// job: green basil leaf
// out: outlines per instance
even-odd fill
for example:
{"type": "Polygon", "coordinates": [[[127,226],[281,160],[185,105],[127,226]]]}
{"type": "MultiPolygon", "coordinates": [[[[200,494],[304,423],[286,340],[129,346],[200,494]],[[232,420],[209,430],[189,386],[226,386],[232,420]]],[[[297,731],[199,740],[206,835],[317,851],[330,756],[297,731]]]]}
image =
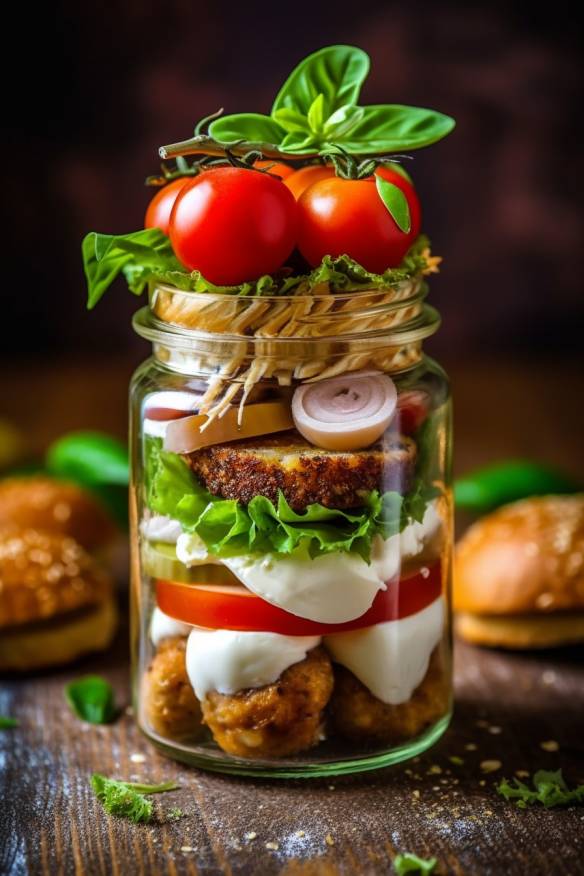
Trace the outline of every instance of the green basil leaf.
{"type": "Polygon", "coordinates": [[[19,726],[19,722],[16,718],[8,716],[0,716],[0,730],[7,729],[11,729],[19,726]]]}
{"type": "Polygon", "coordinates": [[[300,132],[304,135],[310,131],[309,123],[306,117],[294,109],[288,108],[283,108],[274,113],[274,118],[282,127],[288,133],[300,132]]]}
{"type": "Polygon", "coordinates": [[[332,140],[347,136],[352,129],[357,125],[364,115],[364,108],[350,105],[345,105],[336,110],[327,120],[324,126],[323,133],[325,138],[332,140]]]}
{"type": "Polygon", "coordinates": [[[356,104],[360,93],[361,87],[369,71],[369,59],[367,54],[359,48],[341,45],[336,45],[321,49],[304,59],[292,72],[278,93],[272,108],[272,117],[281,108],[292,108],[307,117],[313,103],[319,95],[323,94],[323,113],[325,118],[329,117],[336,109],[347,104],[356,104]]]}
{"type": "Polygon", "coordinates": [[[86,235],[82,243],[82,256],[88,287],[87,308],[92,309],[120,273],[129,266],[137,266],[140,270],[140,280],[129,287],[136,294],[140,294],[144,289],[153,270],[170,270],[182,267],[174,256],[168,237],[155,227],[123,235],[107,235],[91,232],[86,235]]]}
{"type": "Polygon", "coordinates": [[[311,105],[307,116],[309,128],[316,133],[320,133],[323,128],[325,117],[325,99],[323,94],[319,93],[311,105]]]}
{"type": "Polygon", "coordinates": [[[83,720],[93,724],[106,724],[111,722],[117,714],[112,687],[103,677],[95,675],[88,675],[66,685],[65,690],[66,699],[76,715],[83,720]]]}
{"type": "Polygon", "coordinates": [[[380,197],[399,229],[406,234],[410,232],[411,228],[411,217],[408,202],[406,197],[402,190],[396,185],[377,175],[375,177],[376,187],[380,197]]]}
{"type": "Polygon", "coordinates": [[[276,145],[283,139],[285,132],[280,124],[271,117],[255,113],[241,113],[221,117],[213,121],[209,127],[209,135],[222,144],[228,144],[243,140],[253,143],[261,143],[276,145]]]}
{"type": "Polygon", "coordinates": [[[409,151],[427,146],[445,137],[456,125],[451,117],[432,110],[400,105],[375,105],[363,107],[363,116],[356,126],[352,128],[349,135],[338,142],[348,151],[363,154],[376,154],[387,152],[409,151]]]}
{"type": "Polygon", "coordinates": [[[297,155],[308,154],[316,155],[320,147],[320,140],[314,137],[314,134],[311,132],[304,134],[300,132],[293,132],[286,135],[279,146],[282,151],[297,155]]]}
{"type": "Polygon", "coordinates": [[[116,439],[106,434],[97,432],[75,432],[63,436],[53,443],[47,451],[46,462],[48,471],[55,476],[69,479],[86,486],[101,485],[119,485],[127,487],[129,482],[129,464],[127,447],[116,439]]]}

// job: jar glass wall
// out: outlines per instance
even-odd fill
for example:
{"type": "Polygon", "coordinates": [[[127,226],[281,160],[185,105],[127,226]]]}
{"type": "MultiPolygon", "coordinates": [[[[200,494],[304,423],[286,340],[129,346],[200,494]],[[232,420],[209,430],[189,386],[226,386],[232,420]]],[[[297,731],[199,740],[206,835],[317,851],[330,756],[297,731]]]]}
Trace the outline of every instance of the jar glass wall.
{"type": "Polygon", "coordinates": [[[204,320],[215,305],[210,297],[166,288],[152,292],[150,307],[136,316],[136,330],[153,342],[154,356],[135,373],[131,391],[132,643],[135,710],[142,731],[167,754],[195,765],[227,772],[297,776],[334,774],[378,767],[410,757],[431,745],[446,728],[451,710],[451,670],[449,604],[452,540],[450,477],[450,406],[448,382],[441,368],[422,354],[421,341],[438,327],[437,313],[423,304],[419,287],[381,298],[363,293],[352,317],[323,308],[282,337],[282,300],[222,301],[221,319],[204,320]],[[328,429],[327,418],[341,405],[344,426],[328,429]],[[280,318],[278,337],[262,337],[262,327],[280,318]],[[378,400],[389,417],[378,417],[378,400]]]}

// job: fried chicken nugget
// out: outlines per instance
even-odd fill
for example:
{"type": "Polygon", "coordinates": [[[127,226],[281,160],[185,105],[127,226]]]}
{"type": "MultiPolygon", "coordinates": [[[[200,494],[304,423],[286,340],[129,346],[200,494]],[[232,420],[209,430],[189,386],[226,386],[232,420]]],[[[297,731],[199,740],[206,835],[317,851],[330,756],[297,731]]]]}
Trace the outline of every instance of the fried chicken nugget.
{"type": "Polygon", "coordinates": [[[447,713],[449,708],[449,681],[438,646],[433,652],[426,675],[409,700],[399,705],[386,704],[371,694],[352,672],[339,664],[334,664],[335,684],[330,704],[330,717],[335,730],[346,738],[370,745],[393,745],[414,738],[447,713]]]}
{"type": "Polygon", "coordinates": [[[174,739],[194,739],[201,736],[203,731],[201,708],[188,679],[185,664],[186,638],[174,637],[162,641],[145,674],[143,681],[143,693],[144,711],[147,722],[154,731],[162,736],[174,739]]]}
{"type": "Polygon", "coordinates": [[[218,745],[229,754],[245,757],[266,758],[287,756],[311,748],[323,738],[323,711],[331,696],[333,685],[333,673],[330,660],[323,648],[317,647],[308,653],[305,659],[289,667],[276,682],[257,689],[249,689],[230,696],[213,691],[202,702],[204,722],[209,726],[218,745]]]}

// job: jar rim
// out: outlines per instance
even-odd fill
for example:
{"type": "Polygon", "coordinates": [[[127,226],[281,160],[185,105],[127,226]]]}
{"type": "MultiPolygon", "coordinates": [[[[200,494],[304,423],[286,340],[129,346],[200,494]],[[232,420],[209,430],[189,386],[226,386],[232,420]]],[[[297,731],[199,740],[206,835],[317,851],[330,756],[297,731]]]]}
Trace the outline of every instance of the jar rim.
{"type": "Polygon", "coordinates": [[[241,334],[226,332],[208,332],[171,323],[157,318],[148,305],[140,309],[133,315],[132,324],[135,332],[141,337],[153,343],[171,347],[191,347],[196,344],[228,343],[239,344],[246,342],[250,344],[274,345],[274,350],[285,345],[288,349],[305,347],[309,343],[356,344],[363,342],[377,341],[393,345],[418,343],[434,334],[441,325],[441,317],[436,308],[424,302],[420,307],[419,313],[412,319],[389,328],[369,329],[360,332],[310,336],[280,336],[241,334]]]}
{"type": "Polygon", "coordinates": [[[155,343],[188,346],[192,343],[219,340],[224,344],[247,341],[293,344],[295,340],[304,345],[311,340],[334,342],[382,338],[387,342],[417,342],[434,333],[439,327],[440,319],[435,309],[424,302],[429,288],[422,275],[418,275],[389,286],[343,292],[331,291],[325,284],[321,289],[305,294],[246,296],[182,290],[169,284],[153,284],[149,291],[149,304],[135,315],[134,328],[139,335],[155,343]]]}

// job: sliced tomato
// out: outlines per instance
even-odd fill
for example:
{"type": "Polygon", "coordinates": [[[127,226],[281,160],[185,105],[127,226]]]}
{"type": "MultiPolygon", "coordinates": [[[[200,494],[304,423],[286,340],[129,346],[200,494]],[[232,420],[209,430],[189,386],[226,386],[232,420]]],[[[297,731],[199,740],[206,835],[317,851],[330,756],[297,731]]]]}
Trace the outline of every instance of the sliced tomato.
{"type": "Polygon", "coordinates": [[[399,427],[401,432],[406,435],[413,435],[421,425],[427,417],[430,405],[430,398],[428,394],[425,390],[408,390],[398,394],[396,419],[399,423],[399,427]]]}
{"type": "Polygon", "coordinates": [[[158,579],[155,584],[157,605],[165,614],[189,624],[211,629],[224,629],[242,631],[261,631],[300,636],[324,635],[358,629],[386,621],[400,619],[418,612],[439,597],[442,586],[441,565],[438,561],[432,567],[426,568],[409,577],[388,581],[386,590],[378,592],[369,610],[359,618],[349,622],[337,624],[323,624],[298,617],[267,602],[243,586],[230,586],[196,585],[158,579]]]}

